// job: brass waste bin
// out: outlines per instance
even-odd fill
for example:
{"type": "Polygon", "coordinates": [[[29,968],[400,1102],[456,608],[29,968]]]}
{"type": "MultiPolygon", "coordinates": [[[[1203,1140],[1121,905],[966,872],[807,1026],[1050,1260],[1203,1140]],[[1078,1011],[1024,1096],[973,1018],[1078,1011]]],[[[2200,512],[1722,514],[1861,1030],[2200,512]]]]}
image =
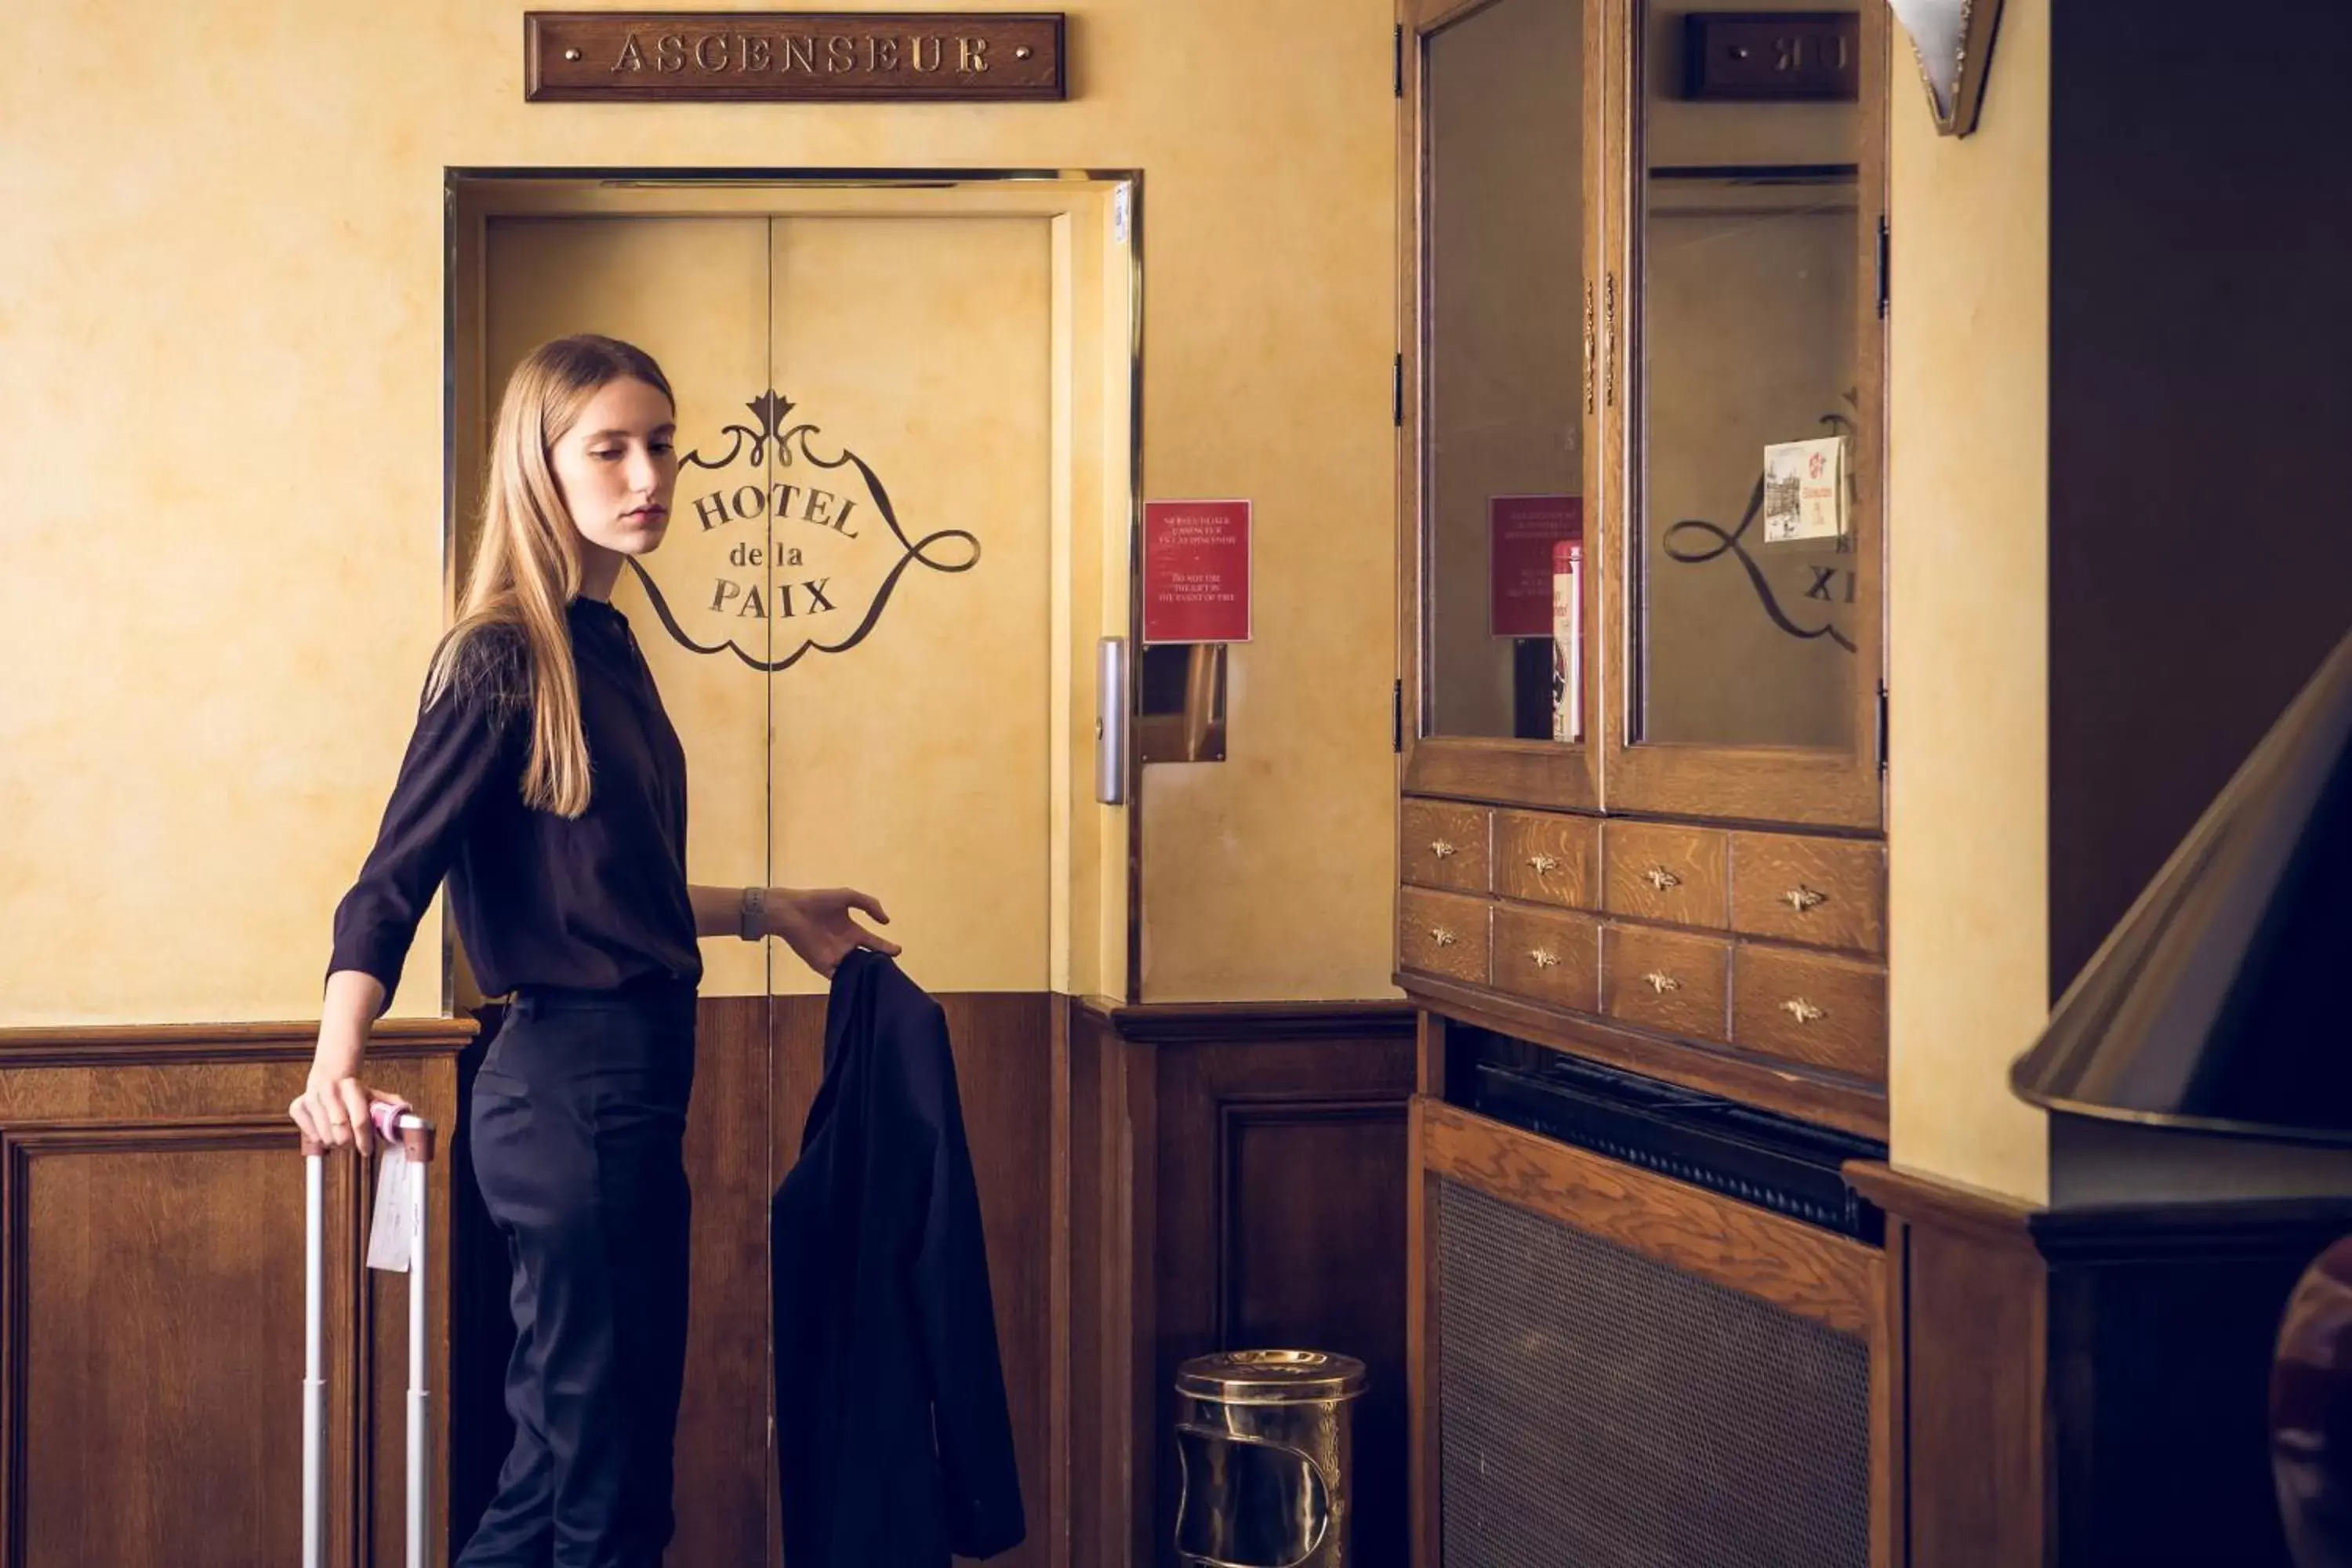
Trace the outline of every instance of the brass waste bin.
{"type": "Polygon", "coordinates": [[[1340,1568],[1350,1557],[1351,1404],[1366,1388],[1366,1368],[1355,1358],[1311,1351],[1256,1350],[1213,1354],[1187,1360],[1178,1367],[1176,1432],[1181,1483],[1173,1543],[1181,1561],[1203,1568],[1340,1568]]]}

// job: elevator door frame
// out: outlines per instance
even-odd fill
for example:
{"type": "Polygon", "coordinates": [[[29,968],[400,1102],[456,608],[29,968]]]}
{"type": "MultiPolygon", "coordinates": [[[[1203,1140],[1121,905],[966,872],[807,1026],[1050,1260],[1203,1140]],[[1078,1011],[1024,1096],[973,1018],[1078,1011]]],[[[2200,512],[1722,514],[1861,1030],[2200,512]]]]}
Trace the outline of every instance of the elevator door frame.
{"type": "MultiPolygon", "coordinates": [[[[787,168],[451,167],[445,170],[443,614],[448,620],[461,588],[459,535],[474,502],[491,410],[483,379],[486,230],[492,220],[515,217],[806,216],[1006,216],[1052,220],[1057,253],[1094,250],[1090,271],[1104,288],[1100,326],[1105,504],[1098,513],[1067,502],[1073,547],[1092,517],[1100,517],[1094,593],[1083,595],[1079,571],[1059,584],[1052,741],[1056,825],[1051,850],[1056,868],[1049,993],[1140,1000],[1141,763],[1131,743],[1118,762],[1126,784],[1117,828],[1090,834],[1081,827],[1096,770],[1076,753],[1092,745],[1097,712],[1088,630],[1140,647],[1143,387],[1142,174],[1135,170],[787,168]],[[1084,898],[1081,839],[1094,837],[1091,898],[1084,898]],[[1092,908],[1092,930],[1080,930],[1079,910],[1092,908]],[[1123,292],[1125,321],[1113,309],[1123,292]]],[[[441,922],[444,1012],[461,1007],[454,928],[445,900],[441,922]]],[[[1066,331],[1067,290],[1056,290],[1056,335],[1066,331]]],[[[1076,456],[1054,479],[1064,489],[1076,456]]]]}

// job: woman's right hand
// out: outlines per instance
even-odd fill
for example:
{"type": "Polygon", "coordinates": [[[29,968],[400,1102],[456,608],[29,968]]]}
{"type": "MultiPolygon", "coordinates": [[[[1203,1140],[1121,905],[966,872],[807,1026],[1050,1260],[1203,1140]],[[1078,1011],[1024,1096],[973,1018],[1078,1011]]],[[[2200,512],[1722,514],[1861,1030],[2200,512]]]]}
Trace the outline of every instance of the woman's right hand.
{"type": "Polygon", "coordinates": [[[339,971],[330,976],[318,1043],[304,1091],[289,1103],[289,1115],[306,1137],[332,1149],[351,1144],[362,1152],[373,1146],[368,1111],[372,1103],[387,1102],[406,1110],[409,1103],[398,1096],[367,1088],[361,1079],[370,1023],[382,1009],[383,991],[381,982],[354,971],[339,971]]]}
{"type": "Polygon", "coordinates": [[[410,1103],[397,1095],[367,1088],[354,1072],[335,1072],[331,1067],[315,1064],[303,1093],[289,1103],[289,1116],[306,1137],[331,1148],[352,1144],[362,1153],[372,1148],[374,1137],[370,1121],[370,1105],[385,1102],[405,1111],[410,1103]]]}

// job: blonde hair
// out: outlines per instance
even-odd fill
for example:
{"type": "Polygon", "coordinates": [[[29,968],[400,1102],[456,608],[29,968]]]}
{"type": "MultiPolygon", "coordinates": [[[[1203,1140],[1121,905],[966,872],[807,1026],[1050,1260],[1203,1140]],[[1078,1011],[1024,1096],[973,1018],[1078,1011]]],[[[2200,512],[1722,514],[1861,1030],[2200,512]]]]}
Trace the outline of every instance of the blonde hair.
{"type": "Polygon", "coordinates": [[[599,390],[619,379],[635,379],[652,385],[676,405],[669,384],[654,360],[635,346],[602,335],[580,334],[544,342],[523,358],[508,380],[498,415],[481,502],[479,537],[455,622],[436,651],[426,686],[426,706],[486,660],[467,658],[467,647],[488,627],[518,626],[529,675],[530,740],[521,796],[530,805],[575,818],[586,811],[591,793],[590,769],[565,608],[582,586],[580,539],[555,477],[550,454],[599,390]]]}

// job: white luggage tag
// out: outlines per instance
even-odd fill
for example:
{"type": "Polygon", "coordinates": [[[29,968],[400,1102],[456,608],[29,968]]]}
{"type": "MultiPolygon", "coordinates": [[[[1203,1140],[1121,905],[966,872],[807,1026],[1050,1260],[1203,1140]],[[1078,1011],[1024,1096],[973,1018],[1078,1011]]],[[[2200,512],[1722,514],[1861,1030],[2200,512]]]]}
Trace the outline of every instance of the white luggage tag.
{"type": "Polygon", "coordinates": [[[408,1272],[421,1226],[418,1201],[422,1194],[421,1170],[412,1165],[397,1135],[398,1108],[380,1103],[371,1108],[371,1120],[383,1141],[379,1152],[379,1178],[366,1258],[367,1268],[390,1272],[408,1272]]]}

